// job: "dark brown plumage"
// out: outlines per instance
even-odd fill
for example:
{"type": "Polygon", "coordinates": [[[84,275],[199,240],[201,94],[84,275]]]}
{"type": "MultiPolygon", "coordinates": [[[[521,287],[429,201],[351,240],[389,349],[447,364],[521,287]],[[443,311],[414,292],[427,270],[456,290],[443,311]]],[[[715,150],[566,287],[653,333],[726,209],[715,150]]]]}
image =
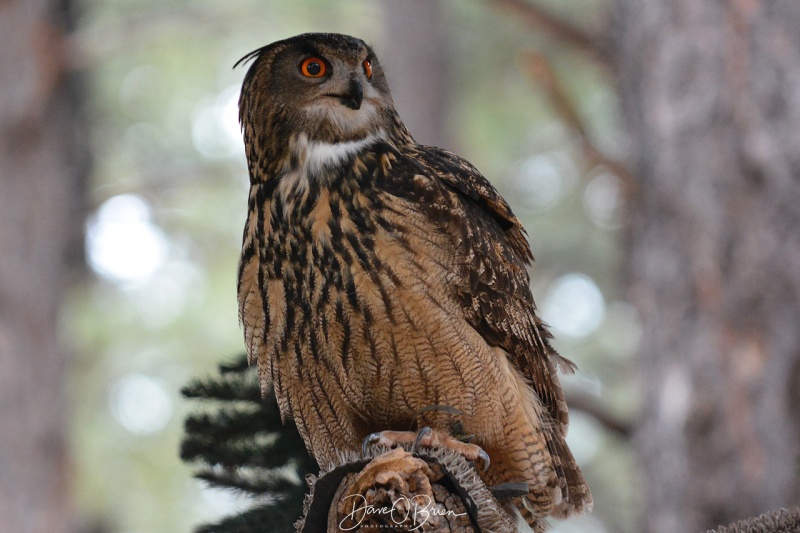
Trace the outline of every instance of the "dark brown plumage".
{"type": "Polygon", "coordinates": [[[488,484],[528,482],[527,510],[517,502],[529,520],[547,515],[564,516],[591,508],[591,494],[564,440],[569,416],[555,369],[572,369],[549,345],[549,333],[537,317],[526,268],[532,256],[521,225],[503,198],[471,164],[446,150],[416,144],[395,111],[383,72],[371,49],[361,40],[337,34],[306,34],[260,48],[243,59],[254,61],[245,77],[239,106],[251,183],[238,282],[240,314],[250,359],[257,362],[263,388],[273,382],[283,417],[294,419],[311,453],[324,468],[344,452],[357,450],[369,433],[430,425],[439,434],[474,435],[474,443],[488,451],[492,464],[483,476],[488,484]],[[428,409],[439,404],[453,409],[428,409]]]}

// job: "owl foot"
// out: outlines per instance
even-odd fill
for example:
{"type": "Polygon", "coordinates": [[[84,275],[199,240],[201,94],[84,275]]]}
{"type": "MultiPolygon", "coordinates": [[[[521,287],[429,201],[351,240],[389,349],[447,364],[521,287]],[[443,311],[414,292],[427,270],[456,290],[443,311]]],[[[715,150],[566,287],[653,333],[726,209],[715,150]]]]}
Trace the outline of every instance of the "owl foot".
{"type": "Polygon", "coordinates": [[[415,451],[418,446],[427,447],[439,447],[451,450],[461,455],[466,459],[474,462],[479,460],[482,464],[482,471],[485,472],[490,467],[490,459],[488,455],[480,446],[463,442],[446,433],[438,431],[426,426],[416,433],[409,431],[395,431],[389,430],[373,433],[367,436],[362,443],[362,456],[366,456],[368,446],[378,445],[390,448],[405,444],[411,444],[411,453],[415,451]]]}

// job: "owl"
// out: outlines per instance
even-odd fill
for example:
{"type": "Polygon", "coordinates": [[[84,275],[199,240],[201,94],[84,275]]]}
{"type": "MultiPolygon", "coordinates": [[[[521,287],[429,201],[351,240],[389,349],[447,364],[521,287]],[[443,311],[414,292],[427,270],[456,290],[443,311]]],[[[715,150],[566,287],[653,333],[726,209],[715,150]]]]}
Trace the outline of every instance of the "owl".
{"type": "Polygon", "coordinates": [[[265,46],[239,60],[252,63],[243,80],[239,109],[250,179],[248,209],[238,276],[239,312],[249,359],[257,364],[262,391],[273,387],[283,419],[293,418],[309,451],[324,470],[363,445],[415,442],[446,447],[484,464],[479,473],[488,486],[524,482],[529,491],[505,504],[516,507],[531,524],[547,516],[565,517],[592,508],[589,488],[566,443],[568,412],[556,370],[572,371],[572,365],[550,346],[550,334],[536,314],[527,268],[532,257],[523,227],[494,187],[469,162],[446,150],[416,143],[395,110],[383,69],[371,48],[361,40],[342,34],[303,34],[265,46]]]}

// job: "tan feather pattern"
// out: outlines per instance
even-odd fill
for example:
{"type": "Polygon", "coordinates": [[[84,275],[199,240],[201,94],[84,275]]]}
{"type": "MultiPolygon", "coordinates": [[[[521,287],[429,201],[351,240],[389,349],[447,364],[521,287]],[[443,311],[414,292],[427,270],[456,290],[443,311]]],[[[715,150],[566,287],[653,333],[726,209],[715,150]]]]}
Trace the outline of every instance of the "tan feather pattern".
{"type": "Polygon", "coordinates": [[[382,430],[404,430],[424,424],[448,433],[475,435],[473,442],[487,450],[493,462],[484,477],[488,484],[525,481],[531,492],[516,504],[532,522],[546,515],[564,516],[591,508],[589,489],[565,442],[568,414],[556,367],[571,368],[549,345],[550,335],[536,315],[527,268],[532,257],[523,228],[503,198],[473,166],[450,152],[416,144],[394,111],[379,63],[366,44],[350,37],[313,34],[270,45],[253,54],[255,61],[245,78],[240,105],[251,184],[238,280],[239,310],[249,357],[258,363],[263,388],[273,384],[283,418],[294,418],[307,447],[324,469],[348,452],[357,452],[365,435],[382,430]],[[372,60],[374,77],[363,88],[369,111],[354,111],[333,101],[320,108],[313,98],[331,98],[329,94],[294,80],[292,70],[309,53],[325,58],[333,70],[351,68],[355,73],[366,56],[372,60]],[[461,412],[429,411],[420,416],[421,409],[444,404],[461,412]],[[371,122],[350,113],[372,112],[371,122]],[[338,131],[349,123],[352,116],[353,130],[338,131]]]}

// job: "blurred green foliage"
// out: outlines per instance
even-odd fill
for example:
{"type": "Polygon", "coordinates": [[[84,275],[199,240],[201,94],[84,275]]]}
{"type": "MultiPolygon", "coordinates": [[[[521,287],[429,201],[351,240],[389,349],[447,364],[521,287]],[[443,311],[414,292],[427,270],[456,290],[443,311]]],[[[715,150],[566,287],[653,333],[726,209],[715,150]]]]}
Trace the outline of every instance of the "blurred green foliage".
{"type": "MultiPolygon", "coordinates": [[[[373,44],[379,56],[387,46],[382,5],[378,0],[294,1],[86,0],[78,41],[85,53],[90,86],[91,139],[95,161],[90,202],[96,209],[122,194],[133,211],[145,205],[143,224],[161,251],[147,274],[123,279],[97,274],[70,295],[63,329],[75,353],[70,380],[73,419],[71,430],[77,502],[85,519],[108,524],[109,532],[183,532],[245,507],[248,503],[202,486],[178,457],[182,421],[189,409],[178,391],[194,376],[208,374],[219,361],[242,351],[242,337],[237,321],[235,274],[244,220],[248,179],[236,126],[235,103],[244,69],[230,69],[239,56],[267,43],[306,31],[333,31],[354,34],[373,44]]],[[[614,90],[606,74],[574,52],[531,31],[514,19],[478,0],[443,1],[447,35],[452,40],[453,90],[449,124],[459,153],[475,164],[500,190],[527,227],[537,261],[533,269],[533,291],[542,311],[557,308],[555,287],[571,273],[587,275],[603,295],[590,332],[573,337],[557,333],[556,348],[579,364],[579,375],[564,380],[566,388],[596,395],[621,419],[635,417],[638,401],[630,370],[638,336],[637,316],[619,295],[618,274],[621,197],[614,177],[602,168],[587,168],[576,137],[564,127],[518,63],[517,52],[528,47],[547,54],[587,124],[594,143],[614,157],[623,157],[626,144],[621,133],[614,90]]],[[[576,412],[569,438],[592,486],[596,502],[594,515],[558,525],[558,531],[635,531],[640,512],[635,467],[629,445],[591,419],[576,412]]],[[[545,3],[559,14],[589,26],[602,23],[606,1],[552,2],[545,3]]],[[[86,222],[90,233],[108,221],[97,212],[86,222]]]]}

